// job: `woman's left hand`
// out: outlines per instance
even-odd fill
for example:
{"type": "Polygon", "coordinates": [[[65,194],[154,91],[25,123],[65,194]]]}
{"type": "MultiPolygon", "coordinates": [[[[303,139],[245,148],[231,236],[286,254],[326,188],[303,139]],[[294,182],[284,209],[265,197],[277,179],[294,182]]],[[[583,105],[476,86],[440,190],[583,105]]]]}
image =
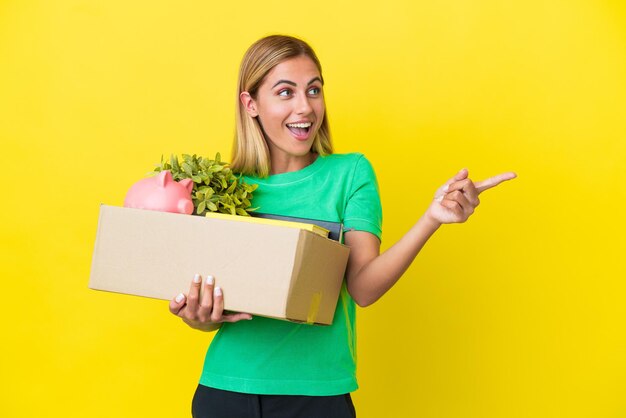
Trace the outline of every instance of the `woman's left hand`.
{"type": "Polygon", "coordinates": [[[463,169],[436,191],[434,200],[427,210],[425,216],[430,220],[440,224],[465,222],[474,211],[480,202],[478,197],[481,192],[494,187],[505,181],[515,178],[516,174],[512,172],[503,173],[479,182],[474,182],[468,178],[468,169],[463,169]]]}

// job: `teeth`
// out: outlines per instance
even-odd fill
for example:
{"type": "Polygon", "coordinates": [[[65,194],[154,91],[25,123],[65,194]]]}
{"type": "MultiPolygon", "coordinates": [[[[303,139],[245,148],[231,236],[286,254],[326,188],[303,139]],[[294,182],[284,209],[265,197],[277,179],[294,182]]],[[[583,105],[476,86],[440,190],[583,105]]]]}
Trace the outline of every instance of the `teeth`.
{"type": "Polygon", "coordinates": [[[286,125],[290,127],[301,128],[308,128],[313,124],[312,123],[307,123],[309,122],[305,123],[294,123],[288,124],[286,125]]]}

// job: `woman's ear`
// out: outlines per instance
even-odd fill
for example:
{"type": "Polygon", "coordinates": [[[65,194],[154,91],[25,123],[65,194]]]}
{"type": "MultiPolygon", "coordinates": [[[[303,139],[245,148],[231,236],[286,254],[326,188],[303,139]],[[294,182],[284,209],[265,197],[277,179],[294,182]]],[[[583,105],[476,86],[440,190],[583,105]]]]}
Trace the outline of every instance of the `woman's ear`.
{"type": "Polygon", "coordinates": [[[258,116],[258,112],[257,110],[255,101],[249,93],[249,92],[245,91],[240,94],[240,99],[247,113],[253,118],[258,116]]]}

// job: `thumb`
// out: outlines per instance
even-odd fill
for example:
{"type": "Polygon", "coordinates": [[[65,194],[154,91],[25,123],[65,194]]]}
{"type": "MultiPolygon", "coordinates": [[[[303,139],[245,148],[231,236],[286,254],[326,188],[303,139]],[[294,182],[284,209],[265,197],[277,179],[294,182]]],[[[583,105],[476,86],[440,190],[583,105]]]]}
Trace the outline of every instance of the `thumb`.
{"type": "Polygon", "coordinates": [[[445,185],[448,185],[453,183],[457,181],[463,180],[467,178],[469,173],[467,168],[463,168],[454,176],[445,183],[445,185]]]}
{"type": "Polygon", "coordinates": [[[468,177],[469,172],[467,168],[464,168],[462,169],[439,188],[436,193],[435,196],[436,199],[440,200],[444,197],[443,196],[447,190],[447,186],[457,181],[463,180],[468,177]]]}

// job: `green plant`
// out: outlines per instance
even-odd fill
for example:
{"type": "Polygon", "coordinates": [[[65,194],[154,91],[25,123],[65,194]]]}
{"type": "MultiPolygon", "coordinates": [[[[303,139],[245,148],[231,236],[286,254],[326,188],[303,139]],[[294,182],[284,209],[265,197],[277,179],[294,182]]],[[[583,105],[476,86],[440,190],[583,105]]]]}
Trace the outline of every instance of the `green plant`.
{"type": "Polygon", "coordinates": [[[251,204],[252,194],[258,186],[245,183],[240,176],[234,174],[227,163],[221,161],[220,153],[217,153],[214,160],[194,155],[182,154],[183,161],[179,162],[179,157],[172,154],[168,163],[162,155],[161,161],[150,174],[154,175],[165,170],[170,170],[174,180],[179,181],[187,178],[192,179],[193,183],[192,199],[196,214],[202,215],[208,212],[217,212],[235,215],[250,216],[248,212],[253,211],[258,208],[250,208],[251,204]]]}

